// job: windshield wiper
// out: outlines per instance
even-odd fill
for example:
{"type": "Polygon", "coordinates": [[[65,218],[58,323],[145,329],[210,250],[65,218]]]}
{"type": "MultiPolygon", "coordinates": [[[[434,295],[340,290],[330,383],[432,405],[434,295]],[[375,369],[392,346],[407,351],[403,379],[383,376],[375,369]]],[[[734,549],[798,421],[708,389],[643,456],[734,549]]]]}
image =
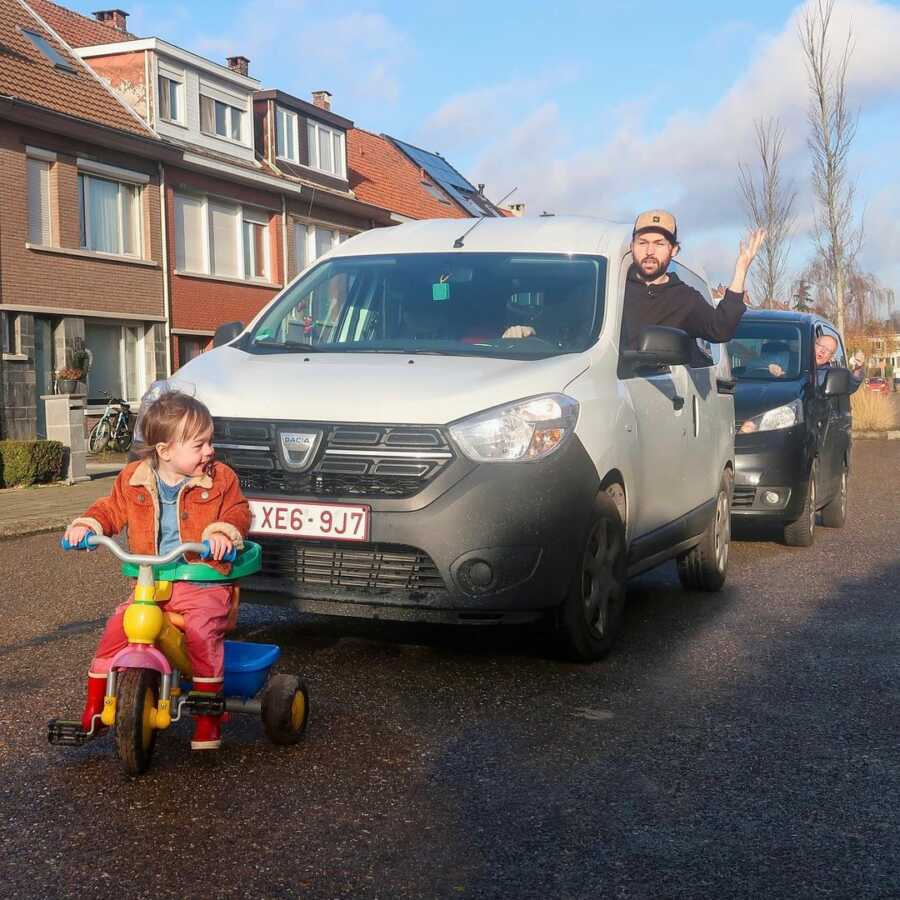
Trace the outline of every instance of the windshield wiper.
{"type": "Polygon", "coordinates": [[[307,342],[291,341],[283,341],[285,342],[273,341],[257,340],[253,342],[252,346],[256,346],[281,350],[288,352],[324,352],[321,347],[307,342]]]}

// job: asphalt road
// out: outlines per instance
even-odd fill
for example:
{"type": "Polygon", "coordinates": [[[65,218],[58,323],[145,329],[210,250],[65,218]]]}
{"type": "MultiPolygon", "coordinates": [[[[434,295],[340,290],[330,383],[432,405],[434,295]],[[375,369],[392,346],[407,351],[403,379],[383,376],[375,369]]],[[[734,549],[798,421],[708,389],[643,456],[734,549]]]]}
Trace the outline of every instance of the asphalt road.
{"type": "Polygon", "coordinates": [[[77,750],[51,749],[44,738],[47,719],[79,712],[86,666],[106,614],[127,587],[108,555],[62,556],[50,534],[0,542],[0,698],[0,890],[7,897],[536,898],[900,897],[898,621],[900,617],[900,442],[857,442],[847,528],[820,532],[813,549],[790,549],[762,538],[734,544],[728,588],[713,596],[682,593],[670,566],[633,583],[623,635],[614,655],[602,663],[583,667],[546,658],[540,636],[523,630],[477,631],[304,619],[282,609],[243,607],[240,636],[282,645],[281,671],[301,671],[311,687],[313,710],[307,737],[294,749],[266,743],[258,721],[234,717],[220,754],[191,754],[186,722],[160,738],[151,772],[135,781],[121,775],[109,737],[77,750]]]}

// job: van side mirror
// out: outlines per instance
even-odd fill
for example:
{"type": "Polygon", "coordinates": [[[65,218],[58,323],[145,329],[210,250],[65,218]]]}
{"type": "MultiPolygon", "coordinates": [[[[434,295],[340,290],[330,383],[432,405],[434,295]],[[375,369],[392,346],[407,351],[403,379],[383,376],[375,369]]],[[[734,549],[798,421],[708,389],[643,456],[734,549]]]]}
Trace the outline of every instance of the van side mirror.
{"type": "Polygon", "coordinates": [[[641,332],[640,349],[636,351],[630,350],[622,351],[622,361],[633,370],[644,367],[653,367],[673,365],[690,365],[696,345],[693,339],[683,330],[664,326],[648,326],[641,332]]]}
{"type": "Polygon", "coordinates": [[[842,396],[851,394],[851,375],[849,369],[838,367],[830,367],[826,375],[824,386],[824,392],[825,396],[842,396]]]}
{"type": "Polygon", "coordinates": [[[233,321],[222,325],[216,329],[213,340],[213,347],[219,347],[231,342],[235,338],[245,329],[243,323],[237,321],[233,321]]]}

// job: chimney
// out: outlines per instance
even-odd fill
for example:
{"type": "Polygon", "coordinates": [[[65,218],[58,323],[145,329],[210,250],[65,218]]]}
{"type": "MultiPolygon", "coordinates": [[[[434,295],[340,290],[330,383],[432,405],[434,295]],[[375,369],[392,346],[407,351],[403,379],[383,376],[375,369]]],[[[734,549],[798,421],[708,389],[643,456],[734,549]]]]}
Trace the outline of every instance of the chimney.
{"type": "Polygon", "coordinates": [[[227,57],[227,64],[230,69],[239,74],[247,77],[249,73],[249,64],[250,60],[247,57],[238,55],[238,56],[227,57]]]}
{"type": "Polygon", "coordinates": [[[122,32],[127,32],[126,21],[129,13],[118,9],[108,10],[96,11],[93,14],[98,21],[115,29],[122,32]]]}
{"type": "Polygon", "coordinates": [[[332,93],[326,90],[312,91],[312,96],[313,104],[317,107],[327,111],[331,111],[331,105],[332,93]]]}

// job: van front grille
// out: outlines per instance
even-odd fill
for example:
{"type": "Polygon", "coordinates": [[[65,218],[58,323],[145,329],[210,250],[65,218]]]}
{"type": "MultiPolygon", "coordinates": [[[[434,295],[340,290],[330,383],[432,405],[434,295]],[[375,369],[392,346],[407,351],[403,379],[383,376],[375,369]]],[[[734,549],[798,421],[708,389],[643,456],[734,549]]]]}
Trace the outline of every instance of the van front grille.
{"type": "Polygon", "coordinates": [[[756,493],[756,488],[752,486],[742,485],[736,485],[733,490],[732,503],[732,508],[738,509],[745,508],[750,508],[753,506],[756,493]]]}
{"type": "Polygon", "coordinates": [[[262,565],[260,576],[287,580],[301,587],[305,585],[321,587],[346,588],[365,593],[381,593],[393,591],[444,590],[445,585],[435,564],[427,554],[415,548],[400,545],[372,544],[357,546],[341,542],[299,541],[293,539],[257,538],[262,548],[262,565]]]}

